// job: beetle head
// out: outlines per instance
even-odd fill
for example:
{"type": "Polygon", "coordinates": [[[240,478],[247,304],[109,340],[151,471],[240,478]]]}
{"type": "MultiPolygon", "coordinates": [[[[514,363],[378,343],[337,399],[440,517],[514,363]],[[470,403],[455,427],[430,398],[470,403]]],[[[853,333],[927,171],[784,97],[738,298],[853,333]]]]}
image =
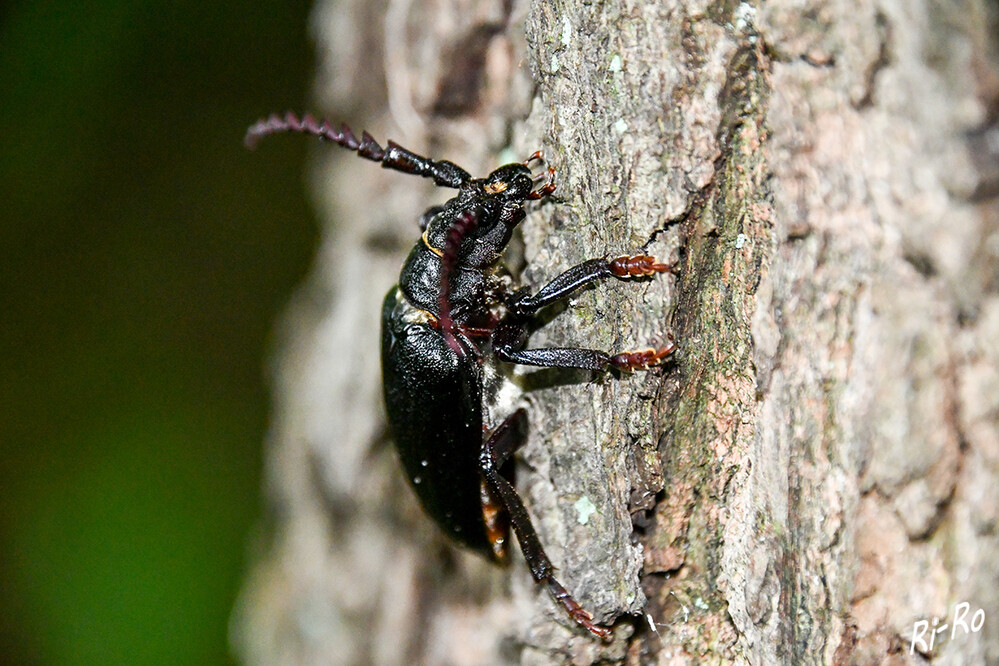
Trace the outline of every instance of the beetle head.
{"type": "Polygon", "coordinates": [[[529,198],[534,187],[534,181],[529,167],[521,163],[512,163],[500,167],[491,172],[484,180],[482,187],[484,192],[490,196],[494,196],[506,201],[521,202],[529,198]]]}
{"type": "Polygon", "coordinates": [[[463,184],[458,196],[451,200],[429,225],[424,239],[431,248],[444,248],[446,243],[454,248],[457,265],[480,268],[493,265],[509,242],[515,227],[525,216],[524,205],[527,200],[537,200],[549,195],[555,188],[555,170],[549,166],[546,175],[535,176],[531,168],[532,162],[544,160],[540,150],[523,162],[507,164],[496,169],[484,178],[471,180],[463,184]],[[460,216],[467,212],[475,217],[465,223],[459,223],[460,216]]]}

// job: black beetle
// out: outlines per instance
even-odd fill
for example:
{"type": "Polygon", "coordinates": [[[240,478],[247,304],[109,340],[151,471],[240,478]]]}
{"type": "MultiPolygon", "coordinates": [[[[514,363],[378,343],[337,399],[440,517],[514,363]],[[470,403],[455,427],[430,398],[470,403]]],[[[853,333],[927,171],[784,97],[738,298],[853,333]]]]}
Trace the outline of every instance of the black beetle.
{"type": "Polygon", "coordinates": [[[555,190],[555,170],[549,166],[543,184],[532,175],[531,163],[544,159],[539,151],[522,163],[505,164],[479,180],[451,161],[435,161],[408,151],[390,140],[384,149],[365,131],[359,140],[345,124],[337,130],[326,121],[289,113],[259,121],[246,132],[246,144],[252,148],[260,137],[281,132],[301,132],[337,143],[385,167],[434,179],[435,184],[457,189],[459,195],[425,213],[420,222],[423,233],[402,268],[398,285],[390,290],[383,303],[381,347],[384,393],[390,427],[405,471],[424,508],[449,537],[499,563],[506,560],[506,539],[512,525],[535,581],[543,583],[574,620],[598,637],[609,639],[610,629],[598,626],[554,577],[554,568],[545,553],[518,493],[500,470],[526,436],[526,411],[519,408],[496,426],[486,414],[502,380],[496,361],[553,368],[573,368],[593,371],[646,369],[662,362],[676,349],[670,337],[662,348],[616,354],[577,348],[524,349],[532,316],[588,284],[611,277],[625,279],[668,272],[671,267],[645,254],[589,260],[569,269],[532,295],[527,289],[511,290],[496,268],[517,224],[525,217],[524,203],[548,196],[555,190]]]}

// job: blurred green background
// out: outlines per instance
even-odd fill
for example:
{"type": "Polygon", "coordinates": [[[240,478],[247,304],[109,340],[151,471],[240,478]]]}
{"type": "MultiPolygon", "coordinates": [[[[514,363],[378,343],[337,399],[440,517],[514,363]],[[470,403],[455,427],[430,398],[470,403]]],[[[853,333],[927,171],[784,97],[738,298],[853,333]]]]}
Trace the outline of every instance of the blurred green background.
{"type": "Polygon", "coordinates": [[[232,662],[227,643],[227,624],[260,510],[261,453],[268,412],[265,367],[277,319],[309,265],[317,233],[302,191],[306,141],[276,141],[255,154],[242,149],[244,128],[268,111],[305,108],[313,54],[306,30],[308,4],[301,2],[94,1],[5,2],[0,10],[0,415],[0,651],[5,664],[211,664],[232,662]]]}

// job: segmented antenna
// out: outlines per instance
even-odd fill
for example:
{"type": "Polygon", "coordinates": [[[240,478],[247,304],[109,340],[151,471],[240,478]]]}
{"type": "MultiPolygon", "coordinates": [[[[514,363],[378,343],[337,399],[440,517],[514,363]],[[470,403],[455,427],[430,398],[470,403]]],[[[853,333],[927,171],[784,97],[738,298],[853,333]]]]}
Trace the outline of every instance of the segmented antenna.
{"type": "Polygon", "coordinates": [[[448,161],[435,161],[412,152],[389,140],[385,148],[379,145],[371,135],[364,131],[359,140],[347,124],[342,124],[338,130],[326,119],[318,121],[308,113],[300,118],[290,111],[283,116],[274,114],[255,123],[246,132],[244,144],[252,150],[261,138],[277,133],[290,132],[309,134],[334,143],[356,152],[361,157],[381,163],[383,167],[417,175],[433,178],[437,185],[457,188],[472,177],[465,170],[448,161]]]}
{"type": "Polygon", "coordinates": [[[343,123],[338,131],[324,118],[320,123],[311,114],[305,114],[300,118],[291,112],[287,112],[283,117],[278,114],[273,114],[251,126],[246,132],[244,143],[248,148],[253,149],[261,138],[274,134],[286,132],[294,132],[308,134],[330,141],[357,152],[363,157],[381,162],[384,156],[384,150],[367,132],[363,132],[360,142],[349,127],[343,123]]]}
{"type": "Polygon", "coordinates": [[[449,229],[442,252],[441,265],[441,286],[439,294],[439,320],[441,332],[450,348],[456,353],[461,355],[465,353],[455,336],[456,328],[451,316],[451,304],[449,299],[451,283],[451,276],[457,264],[460,248],[463,241],[477,226],[478,218],[471,210],[462,213],[454,222],[449,229]]]}

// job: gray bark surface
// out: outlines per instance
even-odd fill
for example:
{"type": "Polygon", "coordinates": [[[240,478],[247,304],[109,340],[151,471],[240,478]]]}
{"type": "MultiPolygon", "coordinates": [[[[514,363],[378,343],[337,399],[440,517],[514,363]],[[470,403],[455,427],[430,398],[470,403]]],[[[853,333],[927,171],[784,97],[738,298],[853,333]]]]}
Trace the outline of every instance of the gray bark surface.
{"type": "Polygon", "coordinates": [[[320,2],[313,17],[319,53],[318,111],[424,154],[457,162],[477,175],[542,148],[561,176],[553,201],[534,208],[522,226],[523,282],[534,287],[586,258],[645,250],[676,262],[676,275],[635,285],[610,283],[585,292],[531,339],[532,346],[579,345],[614,351],[648,346],[672,330],[681,350],[666,369],[561,386],[524,374],[532,435],[519,457],[517,485],[562,582],[597,619],[615,623],[615,641],[602,645],[573,626],[533,581],[517,552],[506,570],[450,546],[421,512],[396,465],[381,406],[378,348],[380,302],[417,235],[419,213],[450,193],[321,145],[309,182],[327,226],[311,279],[289,309],[273,374],[275,400],[267,469],[269,515],[233,622],[235,648],[247,662],[263,664],[714,663],[998,663],[999,659],[999,75],[995,2],[912,0],[610,3],[444,0],[320,2]],[[952,616],[960,601],[985,612],[982,629],[909,654],[914,622],[952,616]]]}

